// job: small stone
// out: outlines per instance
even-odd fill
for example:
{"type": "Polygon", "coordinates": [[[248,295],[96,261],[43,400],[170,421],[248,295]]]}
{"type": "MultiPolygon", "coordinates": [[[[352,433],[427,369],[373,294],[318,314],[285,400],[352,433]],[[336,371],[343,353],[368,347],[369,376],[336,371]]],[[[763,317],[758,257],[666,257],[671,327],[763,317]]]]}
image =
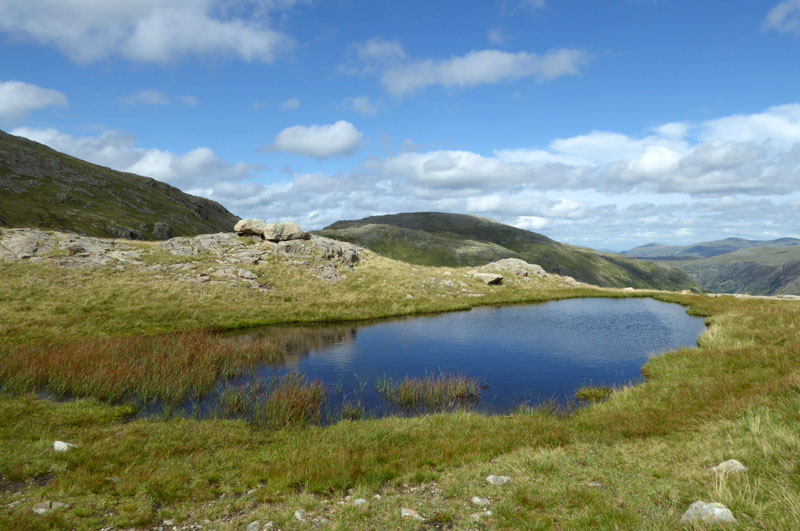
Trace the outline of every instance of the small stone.
{"type": "Polygon", "coordinates": [[[267,530],[274,529],[275,525],[274,522],[270,521],[269,521],[262,527],[262,531],[267,530]]]}
{"type": "Polygon", "coordinates": [[[730,459],[715,466],[708,469],[711,473],[712,472],[720,474],[735,473],[746,472],[747,469],[742,463],[735,459],[730,459]]]}
{"type": "Polygon", "coordinates": [[[353,505],[356,506],[361,506],[366,505],[367,502],[366,499],[360,498],[356,498],[358,499],[353,500],[353,505]]]}
{"type": "Polygon", "coordinates": [[[305,522],[306,520],[306,516],[307,514],[305,510],[299,509],[294,512],[294,518],[300,522],[305,522]]]}
{"type": "Polygon", "coordinates": [[[493,515],[492,511],[484,511],[482,512],[474,513],[470,515],[470,520],[474,522],[477,522],[486,517],[489,517],[493,515]]]}
{"type": "Polygon", "coordinates": [[[493,485],[504,485],[510,482],[511,478],[508,476],[502,476],[490,475],[485,478],[487,482],[493,485]]]}
{"type": "Polygon", "coordinates": [[[53,447],[56,452],[65,452],[77,447],[77,445],[71,443],[60,441],[56,441],[53,443],[53,447]]]}
{"type": "Polygon", "coordinates": [[[701,500],[698,500],[691,504],[681,518],[681,523],[685,524],[698,522],[703,523],[731,523],[736,524],[737,522],[732,513],[727,507],[720,503],[716,502],[711,502],[707,503],[701,500]]]}
{"type": "Polygon", "coordinates": [[[405,508],[401,508],[401,517],[407,518],[411,518],[418,521],[425,521],[425,518],[421,516],[418,512],[412,509],[405,508]]]}
{"type": "Polygon", "coordinates": [[[406,299],[413,299],[414,297],[414,296],[410,294],[406,294],[406,299]]]}
{"type": "Polygon", "coordinates": [[[162,525],[168,526],[172,526],[175,525],[175,521],[172,519],[167,519],[162,522],[162,525]]]}
{"type": "Polygon", "coordinates": [[[382,498],[380,494],[376,494],[372,497],[374,498],[372,499],[379,500],[382,498]]]}
{"type": "Polygon", "coordinates": [[[256,493],[259,489],[258,488],[255,488],[248,490],[246,494],[247,496],[251,496],[256,493]]]}
{"type": "Polygon", "coordinates": [[[601,489],[605,488],[605,486],[601,483],[594,481],[588,481],[587,480],[586,485],[592,488],[601,489]]]}
{"type": "Polygon", "coordinates": [[[261,529],[261,525],[260,521],[252,521],[247,525],[246,530],[247,531],[258,531],[261,529]]]}
{"type": "Polygon", "coordinates": [[[486,506],[490,505],[490,501],[487,498],[475,496],[471,498],[471,503],[478,506],[486,506]]]}
{"type": "Polygon", "coordinates": [[[69,505],[61,502],[55,501],[44,501],[46,502],[41,502],[33,506],[32,511],[37,514],[42,515],[47,513],[53,510],[64,508],[68,508],[69,505]]]}
{"type": "Polygon", "coordinates": [[[238,277],[249,280],[257,279],[257,275],[253,273],[250,271],[242,269],[238,269],[236,273],[238,277]]]}

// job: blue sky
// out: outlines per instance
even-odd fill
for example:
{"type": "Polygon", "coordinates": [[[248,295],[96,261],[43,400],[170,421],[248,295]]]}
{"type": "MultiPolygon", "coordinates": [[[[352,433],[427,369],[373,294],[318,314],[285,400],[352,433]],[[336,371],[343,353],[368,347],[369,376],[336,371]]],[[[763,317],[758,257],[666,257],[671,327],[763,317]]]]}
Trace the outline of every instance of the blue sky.
{"type": "Polygon", "coordinates": [[[306,229],[374,214],[431,210],[476,214],[546,234],[560,241],[599,248],[624,249],[649,242],[682,243],[735,236],[761,240],[800,234],[800,0],[702,0],[505,0],[480,2],[316,0],[5,0],[0,6],[0,128],[99,164],[164,180],[188,192],[213,198],[241,217],[297,221],[306,229]]]}

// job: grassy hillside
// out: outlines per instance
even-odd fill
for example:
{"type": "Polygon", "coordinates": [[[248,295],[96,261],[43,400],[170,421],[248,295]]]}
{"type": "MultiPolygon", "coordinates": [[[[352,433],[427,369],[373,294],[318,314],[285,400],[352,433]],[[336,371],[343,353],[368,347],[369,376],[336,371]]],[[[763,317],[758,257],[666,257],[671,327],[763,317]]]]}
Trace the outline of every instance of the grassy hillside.
{"type": "Polygon", "coordinates": [[[518,258],[541,265],[547,272],[574,277],[581,281],[602,286],[668,289],[697,288],[696,284],[680,270],[559,243],[545,236],[475,216],[428,212],[367,217],[361,220],[337,222],[316,233],[332,238],[362,245],[382,255],[414,264],[440,266],[473,266],[508,257],[518,258]]]}
{"type": "Polygon", "coordinates": [[[73,232],[94,236],[107,236],[137,239],[159,239],[224,231],[231,231],[238,218],[216,202],[187,194],[174,187],[150,178],[111,170],[58,152],[38,143],[0,131],[0,226],[41,228],[73,232]]]}

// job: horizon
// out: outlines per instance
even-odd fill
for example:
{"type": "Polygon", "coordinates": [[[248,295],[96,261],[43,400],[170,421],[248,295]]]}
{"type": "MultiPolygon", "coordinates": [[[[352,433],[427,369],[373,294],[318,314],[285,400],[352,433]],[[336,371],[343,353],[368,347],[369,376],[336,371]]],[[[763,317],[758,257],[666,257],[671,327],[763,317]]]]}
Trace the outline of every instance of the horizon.
{"type": "Polygon", "coordinates": [[[582,247],[622,251],[647,244],[682,245],[735,237],[756,241],[800,236],[800,101],[794,89],[800,81],[800,0],[766,0],[747,3],[620,0],[599,5],[574,1],[502,0],[452,8],[446,3],[413,1],[385,6],[359,0],[201,0],[163,5],[155,0],[100,6],[74,0],[11,0],[0,7],[0,51],[5,59],[0,85],[0,128],[93,163],[162,180],[184,191],[218,201],[237,216],[296,222],[310,231],[340,220],[420,210],[478,215],[582,247]]]}

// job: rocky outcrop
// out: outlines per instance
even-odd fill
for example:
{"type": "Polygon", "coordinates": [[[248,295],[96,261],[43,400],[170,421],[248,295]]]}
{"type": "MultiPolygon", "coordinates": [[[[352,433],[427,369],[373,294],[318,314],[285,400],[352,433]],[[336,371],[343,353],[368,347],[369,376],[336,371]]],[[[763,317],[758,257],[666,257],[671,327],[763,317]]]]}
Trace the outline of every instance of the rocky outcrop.
{"type": "Polygon", "coordinates": [[[542,267],[536,264],[531,264],[523,260],[514,258],[507,258],[492,262],[480,268],[483,271],[488,272],[503,273],[516,276],[523,277],[535,276],[544,277],[548,275],[542,267]]]}
{"type": "Polygon", "coordinates": [[[300,226],[294,222],[285,222],[268,224],[265,220],[251,218],[241,220],[234,226],[234,231],[241,236],[258,236],[265,240],[276,242],[295,240],[306,240],[310,238],[309,234],[301,230],[300,226]]]}
{"type": "Polygon", "coordinates": [[[272,289],[259,283],[257,274],[247,269],[273,257],[294,266],[307,269],[316,278],[334,283],[359,263],[362,249],[350,244],[316,236],[309,239],[275,242],[263,240],[259,236],[241,237],[233,233],[206,234],[193,237],[179,237],[146,246],[135,246],[119,240],[96,238],[67,233],[29,229],[0,229],[0,261],[9,262],[26,261],[51,264],[64,267],[96,267],[137,268],[168,275],[174,279],[202,283],[247,283],[258,289],[272,289]],[[148,265],[145,257],[154,255],[158,250],[187,259],[183,262],[167,265],[159,263],[148,265]]]}

